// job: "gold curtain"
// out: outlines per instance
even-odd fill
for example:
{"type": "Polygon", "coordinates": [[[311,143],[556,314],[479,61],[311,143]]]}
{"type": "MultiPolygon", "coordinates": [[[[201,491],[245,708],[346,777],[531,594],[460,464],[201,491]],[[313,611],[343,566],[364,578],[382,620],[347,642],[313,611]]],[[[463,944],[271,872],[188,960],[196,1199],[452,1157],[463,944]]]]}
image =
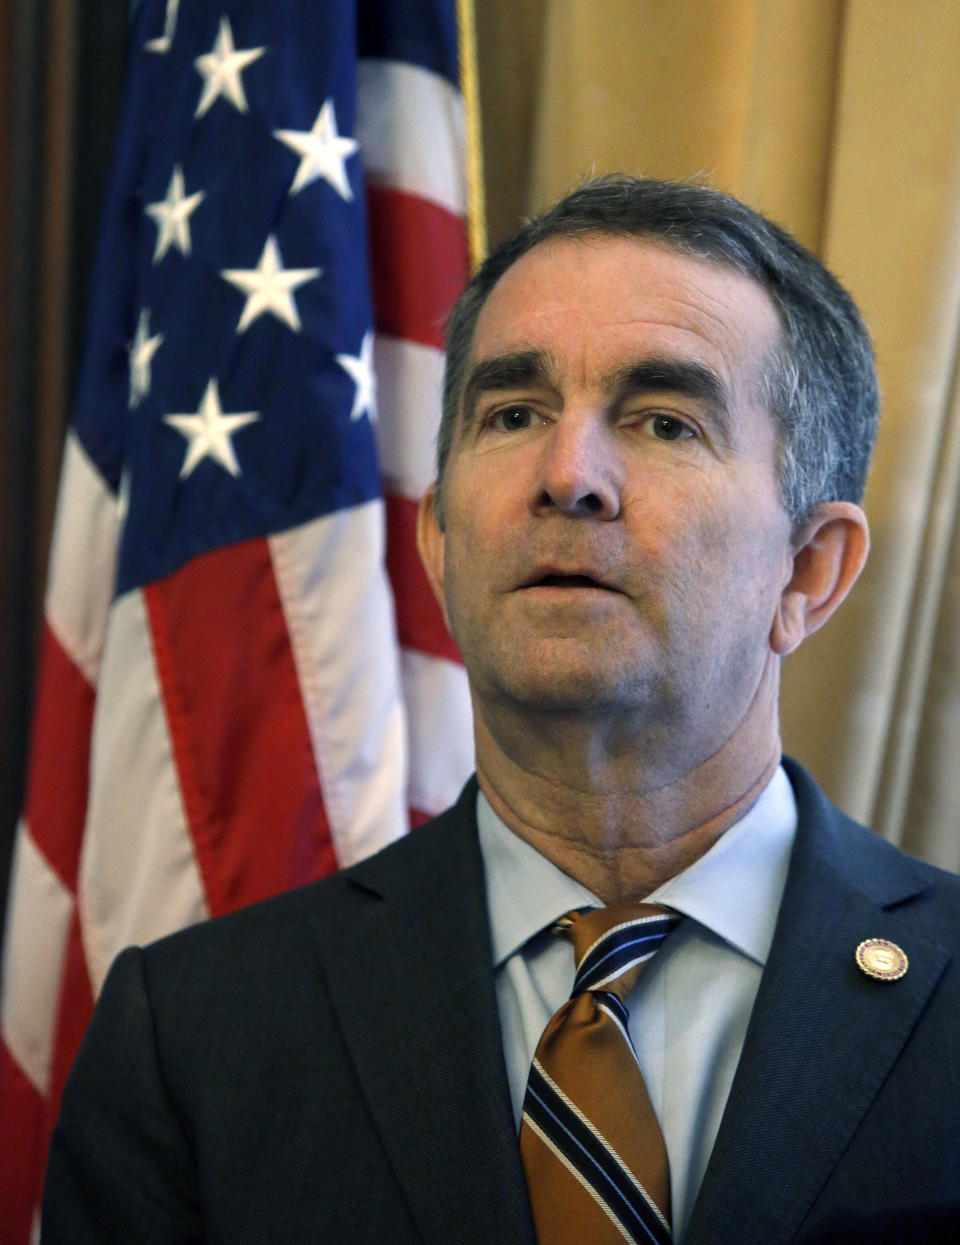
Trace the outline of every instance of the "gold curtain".
{"type": "Polygon", "coordinates": [[[877,350],[885,403],[866,505],[874,539],[868,570],[841,612],[784,665],[784,747],[808,765],[839,805],[912,853],[960,871],[960,604],[960,405],[955,374],[960,338],[960,5],[954,0],[492,0],[484,0],[477,13],[490,233],[493,241],[589,173],[616,170],[668,178],[703,177],[781,222],[824,259],[850,289],[866,316],[877,350]]]}

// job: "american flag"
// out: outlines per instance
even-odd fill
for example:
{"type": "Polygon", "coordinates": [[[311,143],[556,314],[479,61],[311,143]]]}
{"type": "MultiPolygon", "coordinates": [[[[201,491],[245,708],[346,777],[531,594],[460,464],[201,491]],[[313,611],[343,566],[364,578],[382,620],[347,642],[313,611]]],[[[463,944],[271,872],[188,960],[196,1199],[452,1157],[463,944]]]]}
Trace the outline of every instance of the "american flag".
{"type": "Polygon", "coordinates": [[[412,542],[416,500],[430,479],[440,391],[443,319],[467,275],[463,112],[453,0],[144,0],[134,25],[125,102],[95,271],[85,354],[65,454],[51,559],[26,804],[16,843],[0,1007],[0,1236],[17,1245],[29,1239],[59,1093],[109,964],[118,951],[353,863],[451,802],[473,762],[466,677],[421,573],[412,542]]]}

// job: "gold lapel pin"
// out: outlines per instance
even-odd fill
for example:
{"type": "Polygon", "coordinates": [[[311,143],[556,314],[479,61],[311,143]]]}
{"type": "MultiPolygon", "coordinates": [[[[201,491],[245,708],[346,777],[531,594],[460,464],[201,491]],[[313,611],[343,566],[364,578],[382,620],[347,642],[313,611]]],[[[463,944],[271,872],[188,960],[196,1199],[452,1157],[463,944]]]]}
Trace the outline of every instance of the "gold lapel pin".
{"type": "Polygon", "coordinates": [[[855,956],[858,967],[867,975],[876,979],[886,981],[894,981],[903,977],[908,969],[908,958],[904,951],[894,943],[880,938],[871,938],[861,942],[856,949],[855,956]]]}

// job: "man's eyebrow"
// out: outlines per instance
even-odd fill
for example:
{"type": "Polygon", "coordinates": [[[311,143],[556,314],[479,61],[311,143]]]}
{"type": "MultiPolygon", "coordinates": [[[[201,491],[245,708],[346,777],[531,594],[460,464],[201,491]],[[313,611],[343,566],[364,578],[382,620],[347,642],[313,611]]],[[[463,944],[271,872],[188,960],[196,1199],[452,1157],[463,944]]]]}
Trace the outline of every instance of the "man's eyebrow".
{"type": "Polygon", "coordinates": [[[625,364],[604,380],[604,387],[610,394],[621,395],[661,392],[685,395],[708,405],[721,435],[728,440],[731,434],[730,399],[726,385],[714,370],[700,362],[666,357],[648,357],[625,364]]]}
{"type": "Polygon", "coordinates": [[[476,363],[472,368],[464,388],[462,412],[463,426],[468,426],[472,419],[477,399],[482,393],[513,388],[540,382],[550,382],[556,370],[550,355],[546,351],[530,349],[497,356],[476,363]]]}
{"type": "MultiPolygon", "coordinates": [[[[715,371],[703,363],[666,356],[651,356],[627,362],[603,380],[603,390],[617,397],[654,392],[682,394],[708,405],[721,437],[728,442],[731,436],[730,399],[726,385],[715,371]]],[[[476,363],[469,374],[464,390],[462,411],[463,427],[470,426],[477,400],[481,394],[539,383],[556,384],[557,366],[553,357],[545,350],[530,349],[497,356],[476,363]]]]}

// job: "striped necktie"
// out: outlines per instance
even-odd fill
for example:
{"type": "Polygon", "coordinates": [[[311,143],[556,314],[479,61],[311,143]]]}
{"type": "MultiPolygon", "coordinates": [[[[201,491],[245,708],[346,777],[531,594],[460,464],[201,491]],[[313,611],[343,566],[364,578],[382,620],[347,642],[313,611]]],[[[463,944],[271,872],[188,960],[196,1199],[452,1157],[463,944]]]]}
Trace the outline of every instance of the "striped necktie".
{"type": "Polygon", "coordinates": [[[527,1087],[519,1137],[537,1240],[542,1245],[573,1243],[670,1242],[670,1170],[663,1136],[629,1038],[625,1001],[647,963],[682,917],[657,905],[632,903],[570,912],[553,927],[573,939],[577,969],[571,999],[551,1018],[536,1049],[527,1087]]]}

